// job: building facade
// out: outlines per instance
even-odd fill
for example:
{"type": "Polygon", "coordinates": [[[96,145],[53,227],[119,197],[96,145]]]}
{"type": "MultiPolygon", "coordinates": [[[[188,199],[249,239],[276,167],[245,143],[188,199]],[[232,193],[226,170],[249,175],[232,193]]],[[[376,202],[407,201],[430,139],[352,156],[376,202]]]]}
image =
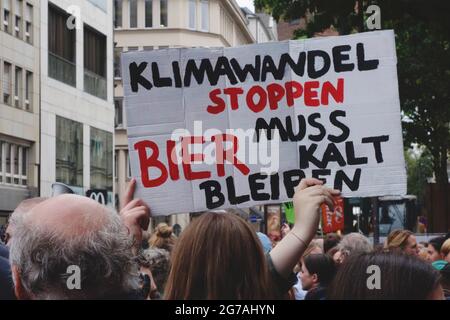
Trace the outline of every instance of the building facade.
{"type": "MultiPolygon", "coordinates": [[[[255,43],[254,38],[248,27],[248,21],[235,0],[115,0],[115,69],[115,99],[116,121],[115,139],[116,179],[116,189],[121,200],[131,175],[129,163],[125,113],[123,109],[123,89],[121,84],[120,63],[120,55],[122,51],[151,50],[184,47],[229,47],[255,43]]],[[[171,224],[183,228],[189,221],[189,214],[183,214],[161,219],[171,224]]],[[[161,220],[153,219],[152,226],[161,220]]]]}
{"type": "Polygon", "coordinates": [[[263,43],[273,41],[278,41],[278,35],[277,24],[273,17],[266,13],[254,13],[250,10],[245,7],[241,9],[249,22],[248,27],[254,38],[256,43],[263,43]]]}
{"type": "Polygon", "coordinates": [[[0,205],[0,225],[4,224],[8,215],[22,200],[37,196],[47,197],[52,195],[52,184],[56,182],[67,184],[78,194],[85,195],[88,190],[100,190],[106,192],[108,202],[114,206],[113,149],[114,130],[113,75],[113,2],[105,0],[50,0],[0,0],[0,7],[0,205]]]}
{"type": "Polygon", "coordinates": [[[40,180],[41,196],[52,196],[52,183],[57,182],[66,184],[78,194],[85,195],[90,190],[98,190],[106,192],[108,204],[114,205],[113,150],[114,129],[113,76],[113,2],[105,0],[40,0],[41,66],[41,148],[41,173],[40,180]]]}
{"type": "Polygon", "coordinates": [[[40,97],[39,92],[40,58],[40,7],[41,1],[33,0],[0,0],[0,7],[0,163],[0,225],[5,223],[8,215],[23,199],[39,195],[39,150],[40,146],[39,127],[39,105],[40,97]]]}

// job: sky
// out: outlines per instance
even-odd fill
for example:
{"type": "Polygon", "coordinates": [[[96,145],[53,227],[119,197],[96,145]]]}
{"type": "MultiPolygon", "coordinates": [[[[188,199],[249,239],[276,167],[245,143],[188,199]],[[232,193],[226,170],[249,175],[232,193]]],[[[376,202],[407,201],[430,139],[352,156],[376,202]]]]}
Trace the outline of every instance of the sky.
{"type": "Polygon", "coordinates": [[[238,3],[240,7],[246,7],[253,11],[254,13],[254,9],[253,0],[237,0],[237,4],[238,3]]]}

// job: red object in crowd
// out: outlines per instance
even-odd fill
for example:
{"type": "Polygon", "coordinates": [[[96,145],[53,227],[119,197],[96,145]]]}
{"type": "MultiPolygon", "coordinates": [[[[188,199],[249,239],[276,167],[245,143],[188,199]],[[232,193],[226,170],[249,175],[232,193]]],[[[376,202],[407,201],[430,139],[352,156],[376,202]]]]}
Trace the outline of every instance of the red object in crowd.
{"type": "Polygon", "coordinates": [[[331,211],[327,205],[323,204],[322,207],[322,227],[324,233],[329,233],[336,232],[344,229],[344,201],[342,197],[335,198],[334,211],[331,211]]]}

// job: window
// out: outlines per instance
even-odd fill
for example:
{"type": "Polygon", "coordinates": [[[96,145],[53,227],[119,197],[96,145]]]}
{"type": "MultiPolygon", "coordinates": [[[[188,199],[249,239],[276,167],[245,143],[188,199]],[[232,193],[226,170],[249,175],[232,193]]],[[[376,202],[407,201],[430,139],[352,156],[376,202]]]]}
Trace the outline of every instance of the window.
{"type": "Polygon", "coordinates": [[[28,71],[26,73],[26,79],[25,86],[26,84],[25,91],[25,109],[29,111],[32,109],[33,91],[33,73],[28,71]]]}
{"type": "Polygon", "coordinates": [[[84,29],[84,91],[103,99],[107,99],[106,61],[106,36],[98,32],[85,24],[84,29]]]}
{"type": "Polygon", "coordinates": [[[25,39],[28,43],[32,44],[33,40],[33,23],[32,25],[33,19],[33,6],[27,3],[25,10],[25,39]]]}
{"type": "Polygon", "coordinates": [[[23,147],[19,150],[21,151],[21,155],[20,160],[21,158],[21,165],[18,167],[21,168],[21,171],[19,171],[19,175],[21,179],[21,183],[24,187],[25,186],[27,185],[28,165],[28,148],[23,148],[23,147]]]}
{"type": "Polygon", "coordinates": [[[128,51],[138,51],[139,49],[139,47],[133,46],[132,47],[128,47],[127,50],[128,51]]]}
{"type": "Polygon", "coordinates": [[[23,89],[23,73],[22,68],[16,67],[15,70],[15,88],[14,103],[15,107],[22,107],[23,97],[23,93],[22,95],[23,89]]]}
{"type": "Polygon", "coordinates": [[[11,0],[3,0],[3,19],[4,31],[8,33],[10,33],[11,28],[10,27],[11,23],[10,18],[11,20],[11,0]]]}
{"type": "Polygon", "coordinates": [[[60,81],[72,86],[76,87],[76,65],[75,67],[76,57],[75,43],[76,37],[76,29],[71,30],[67,28],[66,22],[69,16],[66,12],[52,5],[49,5],[48,39],[49,47],[49,61],[48,65],[49,77],[60,81]]]}
{"type": "Polygon", "coordinates": [[[11,168],[13,171],[11,172],[12,180],[12,184],[17,185],[19,184],[19,168],[21,168],[21,166],[19,166],[19,159],[21,155],[20,148],[21,150],[21,148],[15,145],[11,145],[12,149],[11,160],[12,158],[11,168]]]}
{"type": "Polygon", "coordinates": [[[228,15],[225,10],[221,7],[220,9],[221,23],[220,32],[230,45],[232,45],[233,41],[233,21],[228,15]]]}
{"type": "Polygon", "coordinates": [[[207,0],[201,0],[201,12],[202,16],[201,17],[202,21],[201,28],[203,31],[209,31],[209,1],[207,0]]]}
{"type": "Polygon", "coordinates": [[[137,28],[137,24],[138,24],[137,20],[138,12],[138,7],[137,0],[129,0],[129,4],[130,20],[130,28],[137,28]]]}
{"type": "Polygon", "coordinates": [[[18,166],[18,150],[15,144],[10,144],[10,178],[11,176],[10,183],[13,184],[18,184],[18,178],[16,177],[18,166]]]}
{"type": "Polygon", "coordinates": [[[116,78],[120,78],[121,76],[121,54],[123,49],[118,47],[115,47],[114,50],[114,77],[116,78]]]}
{"type": "Polygon", "coordinates": [[[28,177],[28,152],[29,148],[24,146],[19,145],[0,140],[0,184],[7,184],[15,186],[27,186],[28,177]]]}
{"type": "Polygon", "coordinates": [[[57,116],[56,117],[56,181],[72,186],[83,187],[83,124],[57,116]]]}
{"type": "Polygon", "coordinates": [[[161,27],[167,27],[168,25],[168,1],[166,0],[160,0],[160,23],[161,27]]]}
{"type": "Polygon", "coordinates": [[[12,87],[11,89],[12,83],[12,65],[6,62],[4,62],[3,73],[3,103],[12,105],[11,104],[11,99],[12,87]]]}
{"type": "Polygon", "coordinates": [[[300,18],[295,19],[289,20],[289,25],[298,25],[300,22],[300,18]]]}
{"type": "Polygon", "coordinates": [[[127,177],[126,175],[128,181],[129,180],[133,177],[132,176],[131,170],[130,157],[129,153],[127,150],[126,155],[126,163],[127,169],[126,167],[127,177]]]}
{"type": "Polygon", "coordinates": [[[5,172],[6,178],[5,182],[8,184],[11,184],[12,182],[12,176],[11,163],[13,148],[12,144],[5,143],[6,148],[4,149],[5,151],[5,156],[6,164],[5,168],[6,168],[5,172]]]}
{"type": "Polygon", "coordinates": [[[145,0],[145,26],[146,28],[150,28],[153,27],[153,23],[152,19],[153,9],[152,11],[153,1],[151,0],[145,0]]]}
{"type": "Polygon", "coordinates": [[[22,38],[22,18],[21,20],[22,15],[23,5],[23,1],[21,0],[15,0],[15,36],[18,38],[22,38]]]}
{"type": "Polygon", "coordinates": [[[118,163],[119,151],[116,150],[114,153],[114,174],[115,180],[118,180],[118,163]]]}
{"type": "Polygon", "coordinates": [[[123,99],[121,98],[116,98],[115,101],[115,127],[123,127],[123,99]]]}
{"type": "Polygon", "coordinates": [[[21,38],[21,18],[18,16],[16,16],[15,23],[15,35],[17,38],[21,38]]]}
{"type": "Polygon", "coordinates": [[[114,3],[114,15],[115,27],[118,28],[122,27],[122,23],[123,23],[122,19],[123,9],[123,1],[121,0],[115,0],[114,3]]]}
{"type": "Polygon", "coordinates": [[[196,0],[189,0],[189,28],[194,29],[196,28],[196,0]]]}
{"type": "Polygon", "coordinates": [[[105,189],[112,192],[113,184],[113,137],[112,133],[91,127],[90,132],[90,165],[91,185],[91,189],[105,189]]]}
{"type": "Polygon", "coordinates": [[[154,47],[152,46],[144,46],[143,50],[146,51],[153,51],[154,49],[154,47]]]}

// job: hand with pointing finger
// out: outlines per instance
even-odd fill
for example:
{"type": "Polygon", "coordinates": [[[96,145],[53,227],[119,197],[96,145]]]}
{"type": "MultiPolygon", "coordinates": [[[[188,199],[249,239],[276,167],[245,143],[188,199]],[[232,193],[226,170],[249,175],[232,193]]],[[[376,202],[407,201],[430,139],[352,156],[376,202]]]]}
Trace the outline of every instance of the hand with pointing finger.
{"type": "Polygon", "coordinates": [[[149,225],[150,214],[150,210],[141,199],[133,199],[135,189],[136,185],[136,181],[134,178],[129,184],[122,203],[123,207],[120,212],[121,218],[124,224],[128,229],[130,234],[134,239],[135,250],[138,250],[141,244],[142,240],[142,234],[143,230],[147,230],[149,225]]]}

